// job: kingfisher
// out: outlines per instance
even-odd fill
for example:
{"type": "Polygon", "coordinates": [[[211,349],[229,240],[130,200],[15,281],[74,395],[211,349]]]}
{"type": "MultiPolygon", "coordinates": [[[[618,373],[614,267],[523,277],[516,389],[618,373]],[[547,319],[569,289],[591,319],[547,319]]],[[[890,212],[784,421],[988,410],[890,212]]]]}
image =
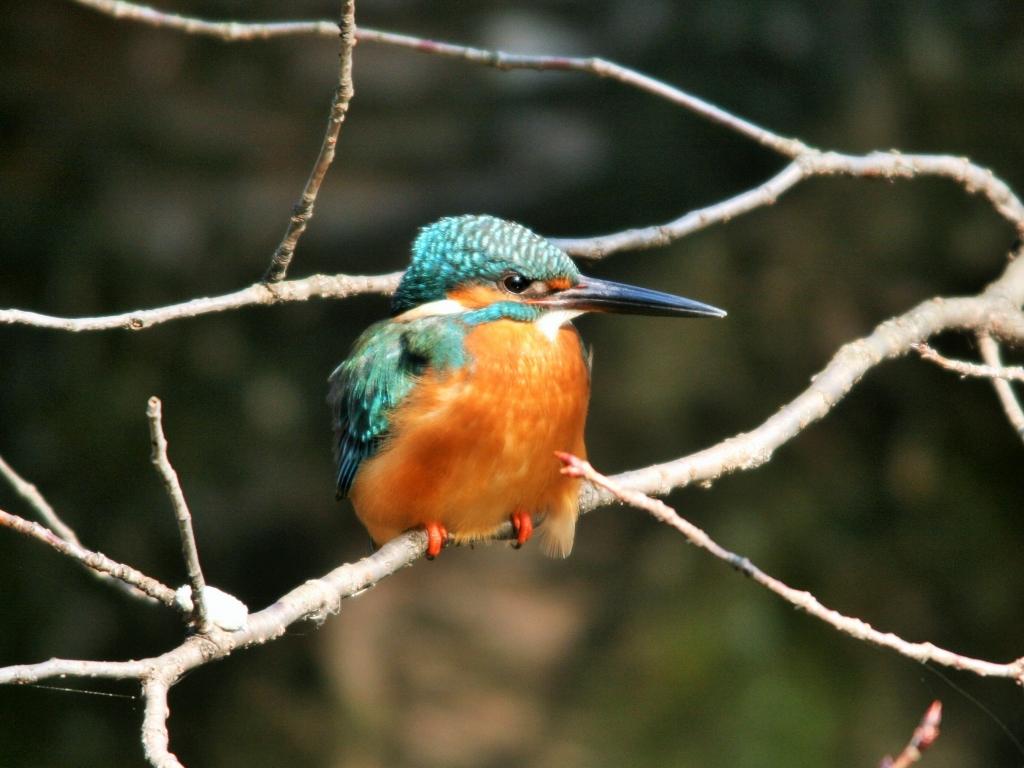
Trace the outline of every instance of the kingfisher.
{"type": "Polygon", "coordinates": [[[555,452],[569,452],[585,459],[584,430],[590,391],[590,354],[570,321],[587,311],[686,317],[725,317],[725,311],[687,298],[583,275],[563,250],[522,225],[487,215],[447,217],[421,229],[412,247],[412,258],[391,301],[391,317],[369,327],[329,378],[336,452],[338,498],[350,497],[357,516],[378,546],[412,528],[426,530],[428,559],[436,557],[449,538],[462,543],[489,537],[510,520],[518,548],[531,538],[536,517],[541,548],[549,556],[566,557],[572,548],[579,507],[579,480],[562,474],[555,452]]]}

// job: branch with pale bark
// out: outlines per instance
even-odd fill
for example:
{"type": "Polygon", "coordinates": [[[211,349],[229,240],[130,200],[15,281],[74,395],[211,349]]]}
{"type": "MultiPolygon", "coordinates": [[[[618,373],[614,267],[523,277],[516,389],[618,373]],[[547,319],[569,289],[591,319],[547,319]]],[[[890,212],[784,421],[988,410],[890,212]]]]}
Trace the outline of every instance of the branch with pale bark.
{"type": "Polygon", "coordinates": [[[614,479],[597,472],[589,463],[571,454],[561,453],[557,456],[564,463],[563,474],[584,479],[616,500],[647,512],[657,520],[677,530],[691,543],[730,565],[736,570],[797,608],[855,639],[895,651],[904,656],[923,663],[928,662],[974,673],[980,676],[1009,678],[1024,685],[1024,658],[1001,664],[969,657],[937,647],[927,642],[915,643],[907,641],[892,633],[879,631],[861,619],[845,615],[824,605],[810,592],[796,589],[767,574],[745,557],[725,549],[701,529],[680,516],[675,510],[664,503],[630,487],[621,475],[614,479]]]}
{"type": "Polygon", "coordinates": [[[161,400],[154,396],[147,403],[147,416],[149,423],[151,447],[151,461],[163,482],[178,524],[182,554],[189,580],[190,598],[194,604],[191,619],[199,633],[208,632],[211,626],[206,591],[206,585],[199,560],[198,549],[192,524],[192,518],[177,474],[168,457],[168,445],[163,429],[161,400]]]}
{"type": "MultiPolygon", "coordinates": [[[[603,235],[555,241],[574,257],[598,259],[620,251],[661,246],[775,202],[781,195],[809,178],[837,175],[895,180],[932,176],[949,178],[970,194],[981,194],[1018,235],[1024,235],[1024,206],[1009,186],[990,171],[958,156],[904,154],[893,151],[851,155],[818,149],[770,131],[666,83],[604,59],[510,54],[356,27],[352,2],[344,3],[341,25],[327,21],[292,21],[252,24],[191,18],[117,0],[73,0],[107,15],[163,29],[217,37],[227,41],[250,41],[290,35],[340,36],[338,81],[317,159],[262,281],[231,293],[167,306],[96,317],[62,318],[19,309],[0,309],[0,323],[74,332],[115,329],[142,330],[163,323],[251,306],[389,292],[401,276],[396,273],[375,276],[323,275],[284,280],[300,238],[312,218],[317,194],[328,173],[352,95],[352,50],[356,41],[391,46],[505,70],[573,71],[613,80],[690,111],[777,153],[787,161],[783,168],[760,185],[728,199],[651,226],[603,235]]],[[[608,478],[573,457],[565,457],[569,470],[589,481],[581,497],[581,513],[615,501],[640,507],[785,600],[848,635],[918,660],[1024,683],[1024,660],[995,662],[972,658],[922,642],[912,642],[826,607],[810,593],[785,585],[721,546],[660,501],[649,497],[766,464],[777,449],[826,416],[867,373],[885,362],[914,352],[960,373],[991,377],[1010,425],[1024,436],[1024,416],[1012,387],[1016,369],[1000,362],[999,342],[1024,345],[1024,259],[1016,249],[999,276],[973,296],[932,298],[878,325],[870,334],[845,344],[813,379],[811,385],[757,427],[690,455],[608,478]],[[924,351],[931,336],[950,331],[975,333],[986,366],[965,369],[924,351]]],[[[238,650],[279,638],[297,621],[320,621],[339,610],[341,603],[422,557],[427,543],[422,532],[407,532],[360,561],[340,566],[295,588],[230,631],[211,617],[187,503],[167,455],[158,400],[152,399],[149,412],[154,458],[178,519],[184,558],[195,602],[193,622],[197,631],[161,655],[130,661],[54,660],[0,668],[0,683],[21,684],[66,677],[138,680],[145,702],[141,737],[147,758],[153,766],[181,766],[169,748],[168,691],[187,673],[238,650]]],[[[0,525],[39,540],[96,572],[128,585],[133,592],[189,613],[171,588],[101,554],[86,549],[35,488],[0,459],[0,472],[47,525],[0,511],[0,525]]],[[[937,711],[922,723],[916,755],[937,735],[937,711]]],[[[903,765],[918,759],[905,749],[906,759],[903,765]]]]}
{"type": "MultiPolygon", "coordinates": [[[[1010,382],[1011,377],[997,376],[992,378],[992,383],[1008,420],[1014,430],[1024,441],[1024,411],[1010,382]]],[[[1014,371],[1014,367],[1007,369],[1003,366],[1000,349],[998,344],[989,333],[982,331],[977,334],[979,349],[983,359],[989,368],[998,371],[1007,370],[1014,371]]]]}
{"type": "Polygon", "coordinates": [[[299,200],[294,207],[285,235],[272,256],[270,264],[264,276],[264,283],[278,283],[285,278],[299,240],[313,216],[315,203],[319,190],[334,159],[339,134],[354,94],[352,71],[353,51],[355,44],[355,9],[354,0],[348,0],[343,4],[340,27],[339,77],[329,112],[327,125],[319,154],[299,200]]]}
{"type": "Polygon", "coordinates": [[[970,377],[1024,382],[1024,366],[1005,366],[998,362],[991,364],[982,364],[953,359],[941,354],[933,347],[926,343],[913,344],[914,349],[924,359],[934,363],[940,367],[958,374],[964,378],[970,377]]]}
{"type": "Polygon", "coordinates": [[[940,701],[936,700],[929,706],[918,725],[915,729],[910,740],[901,752],[894,758],[888,756],[881,761],[879,768],[907,768],[920,760],[924,752],[934,744],[940,734],[940,727],[942,719],[942,706],[940,701]]]}

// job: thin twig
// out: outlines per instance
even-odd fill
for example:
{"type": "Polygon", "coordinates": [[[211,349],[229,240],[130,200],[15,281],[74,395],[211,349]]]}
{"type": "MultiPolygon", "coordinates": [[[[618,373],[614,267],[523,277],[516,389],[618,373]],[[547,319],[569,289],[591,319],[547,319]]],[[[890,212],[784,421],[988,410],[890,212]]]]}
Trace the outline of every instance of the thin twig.
{"type": "Polygon", "coordinates": [[[926,711],[907,745],[895,759],[888,757],[884,758],[880,764],[879,768],[907,768],[921,759],[922,755],[936,740],[940,734],[940,728],[942,717],[942,706],[941,701],[935,699],[926,711]]]}
{"type": "Polygon", "coordinates": [[[304,35],[337,36],[339,27],[335,22],[324,20],[274,22],[266,23],[215,22],[161,11],[146,5],[118,0],[72,0],[77,3],[118,19],[132,21],[156,28],[175,30],[194,35],[215,37],[227,42],[264,40],[277,37],[304,35]]]}
{"type": "Polygon", "coordinates": [[[43,520],[52,532],[56,533],[59,537],[70,543],[81,546],[81,543],[73,529],[64,522],[34,484],[24,479],[0,455],[0,473],[10,484],[14,489],[37,513],[43,520]]]}
{"type": "MultiPolygon", "coordinates": [[[[574,71],[614,80],[667,100],[739,133],[786,156],[797,157],[806,147],[798,140],[779,136],[691,94],[631,69],[603,59],[559,56],[522,55],[477,48],[367,28],[358,28],[355,32],[356,41],[375,43],[408,49],[416,52],[460,60],[501,70],[574,71]]],[[[75,2],[116,18],[135,21],[154,27],[219,38],[226,41],[251,41],[286,35],[309,34],[324,36],[337,34],[337,25],[327,21],[301,21],[262,23],[218,22],[162,12],[145,5],[114,0],[72,0],[75,2]]]]}
{"type": "Polygon", "coordinates": [[[924,359],[934,363],[943,368],[956,373],[963,377],[968,377],[1024,381],[1024,366],[1011,366],[980,364],[948,358],[926,343],[917,343],[911,346],[924,359]]]}
{"type": "Polygon", "coordinates": [[[314,298],[344,298],[365,293],[390,293],[395,289],[401,276],[400,272],[370,276],[336,275],[313,275],[309,277],[272,284],[257,283],[235,292],[213,297],[200,298],[156,308],[139,310],[104,316],[68,318],[15,309],[0,309],[0,324],[14,324],[73,332],[93,331],[119,329],[137,331],[170,321],[257,305],[268,306],[280,303],[304,301],[314,298]]]}
{"type": "Polygon", "coordinates": [[[345,0],[340,25],[341,50],[339,56],[339,80],[333,96],[326,129],[318,156],[298,203],[294,207],[285,235],[273,255],[269,266],[263,278],[265,283],[277,283],[285,278],[299,240],[313,216],[315,203],[320,187],[335,156],[337,141],[351,101],[354,95],[352,72],[352,54],[355,43],[354,0],[345,0]]]}
{"type": "Polygon", "coordinates": [[[372,42],[405,48],[421,53],[461,60],[502,70],[571,71],[585,73],[618,82],[663,99],[697,114],[710,121],[723,126],[785,156],[795,158],[804,152],[806,145],[796,139],[783,137],[669,84],[614,62],[594,57],[573,57],[553,55],[525,55],[477,48],[400,34],[363,28],[358,33],[360,41],[372,42]]]}
{"type": "Polygon", "coordinates": [[[44,526],[16,515],[0,510],[0,526],[6,527],[42,542],[59,552],[79,562],[92,571],[106,575],[138,590],[145,595],[172,608],[177,608],[175,593],[171,588],[131,567],[113,560],[101,553],[86,549],[79,544],[63,538],[44,526]]]}
{"type": "Polygon", "coordinates": [[[895,151],[850,155],[805,147],[795,160],[761,185],[722,202],[690,212],[667,223],[604,235],[553,241],[572,255],[584,258],[601,258],[618,251],[650,248],[662,246],[709,225],[727,222],[739,215],[775,202],[778,197],[801,182],[814,177],[837,176],[884,179],[892,181],[927,176],[945,178],[955,181],[968,193],[985,195],[996,211],[1014,227],[1019,236],[1024,236],[1024,205],[1008,186],[989,169],[970,162],[967,158],[943,155],[912,155],[895,151]]]}
{"type": "Polygon", "coordinates": [[[144,680],[142,690],[145,703],[143,720],[141,730],[141,739],[146,758],[154,768],[184,768],[175,755],[169,751],[169,737],[167,722],[170,713],[168,703],[169,684],[160,678],[152,677],[144,680]]]}
{"type": "MultiPolygon", "coordinates": [[[[1024,411],[1009,381],[999,378],[993,378],[992,383],[1008,420],[1015,431],[1024,441],[1024,411]]],[[[989,366],[999,369],[1003,367],[998,344],[987,332],[981,332],[977,337],[980,351],[983,358],[989,366]]],[[[1024,257],[1019,257],[1020,261],[1024,257]]]]}
{"type": "MultiPolygon", "coordinates": [[[[64,522],[35,485],[22,477],[0,456],[0,473],[12,486],[19,495],[27,501],[48,526],[48,530],[60,538],[84,552],[89,552],[82,544],[73,529],[64,522]]],[[[121,578],[116,578],[106,571],[95,569],[87,563],[80,561],[91,575],[109,584],[125,594],[147,602],[165,602],[121,578]]],[[[163,587],[158,582],[154,584],[163,587]]],[[[150,578],[140,574],[144,578],[150,578]]]]}
{"type": "Polygon", "coordinates": [[[691,544],[703,549],[791,604],[853,638],[893,650],[909,658],[973,672],[982,676],[1008,677],[1024,684],[1024,660],[1001,664],[965,656],[937,647],[930,643],[915,643],[907,641],[892,633],[882,633],[858,618],[846,616],[825,606],[810,592],[795,589],[762,571],[748,559],[726,549],[713,540],[707,533],[680,516],[676,511],[661,501],[647,496],[597,472],[589,463],[571,454],[559,453],[558,457],[565,465],[563,472],[571,476],[582,478],[603,489],[620,501],[643,510],[683,534],[691,544]]]}
{"type": "Polygon", "coordinates": [[[162,479],[174,510],[180,534],[182,553],[191,587],[191,596],[193,604],[193,619],[199,632],[206,633],[211,628],[205,590],[205,583],[199,560],[198,552],[190,513],[177,474],[167,457],[167,444],[162,425],[162,405],[160,399],[154,396],[149,399],[147,407],[147,416],[149,421],[151,445],[151,461],[162,479]]]}
{"type": "Polygon", "coordinates": [[[780,196],[806,178],[805,170],[795,160],[760,185],[714,204],[690,211],[669,222],[653,226],[626,230],[606,235],[578,238],[552,238],[553,242],[574,257],[592,260],[598,260],[620,251],[646,249],[664,246],[693,233],[717,224],[726,223],[746,213],[762,207],[773,205],[780,196]]]}
{"type": "Polygon", "coordinates": [[[72,677],[91,680],[104,679],[142,679],[152,672],[152,660],[134,661],[114,661],[74,660],[53,658],[46,661],[30,664],[11,665],[0,669],[0,684],[17,685],[32,684],[51,679],[72,677]]]}

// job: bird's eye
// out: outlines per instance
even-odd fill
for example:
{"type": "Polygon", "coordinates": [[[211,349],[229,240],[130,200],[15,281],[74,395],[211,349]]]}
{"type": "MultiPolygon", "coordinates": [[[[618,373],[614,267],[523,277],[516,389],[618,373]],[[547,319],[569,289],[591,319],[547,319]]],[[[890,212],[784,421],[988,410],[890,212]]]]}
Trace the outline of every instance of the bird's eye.
{"type": "Polygon", "coordinates": [[[513,272],[502,277],[501,282],[503,288],[513,294],[522,294],[530,287],[533,281],[521,274],[513,272]]]}

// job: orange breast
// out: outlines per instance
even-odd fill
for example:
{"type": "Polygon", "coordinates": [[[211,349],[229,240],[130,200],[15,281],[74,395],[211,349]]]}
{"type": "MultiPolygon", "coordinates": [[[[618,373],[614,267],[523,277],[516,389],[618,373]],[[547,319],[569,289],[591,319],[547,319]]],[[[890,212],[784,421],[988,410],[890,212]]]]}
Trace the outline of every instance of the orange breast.
{"type": "Polygon", "coordinates": [[[589,393],[589,376],[575,328],[563,326],[552,341],[530,323],[501,320],[472,329],[465,341],[472,362],[460,369],[427,373],[392,416],[390,436],[380,451],[360,467],[350,494],[357,514],[376,542],[381,543],[411,528],[436,521],[461,540],[486,536],[518,510],[544,515],[541,542],[547,552],[564,556],[571,549],[578,504],[578,481],[561,475],[555,450],[584,454],[583,434],[589,393]]]}

